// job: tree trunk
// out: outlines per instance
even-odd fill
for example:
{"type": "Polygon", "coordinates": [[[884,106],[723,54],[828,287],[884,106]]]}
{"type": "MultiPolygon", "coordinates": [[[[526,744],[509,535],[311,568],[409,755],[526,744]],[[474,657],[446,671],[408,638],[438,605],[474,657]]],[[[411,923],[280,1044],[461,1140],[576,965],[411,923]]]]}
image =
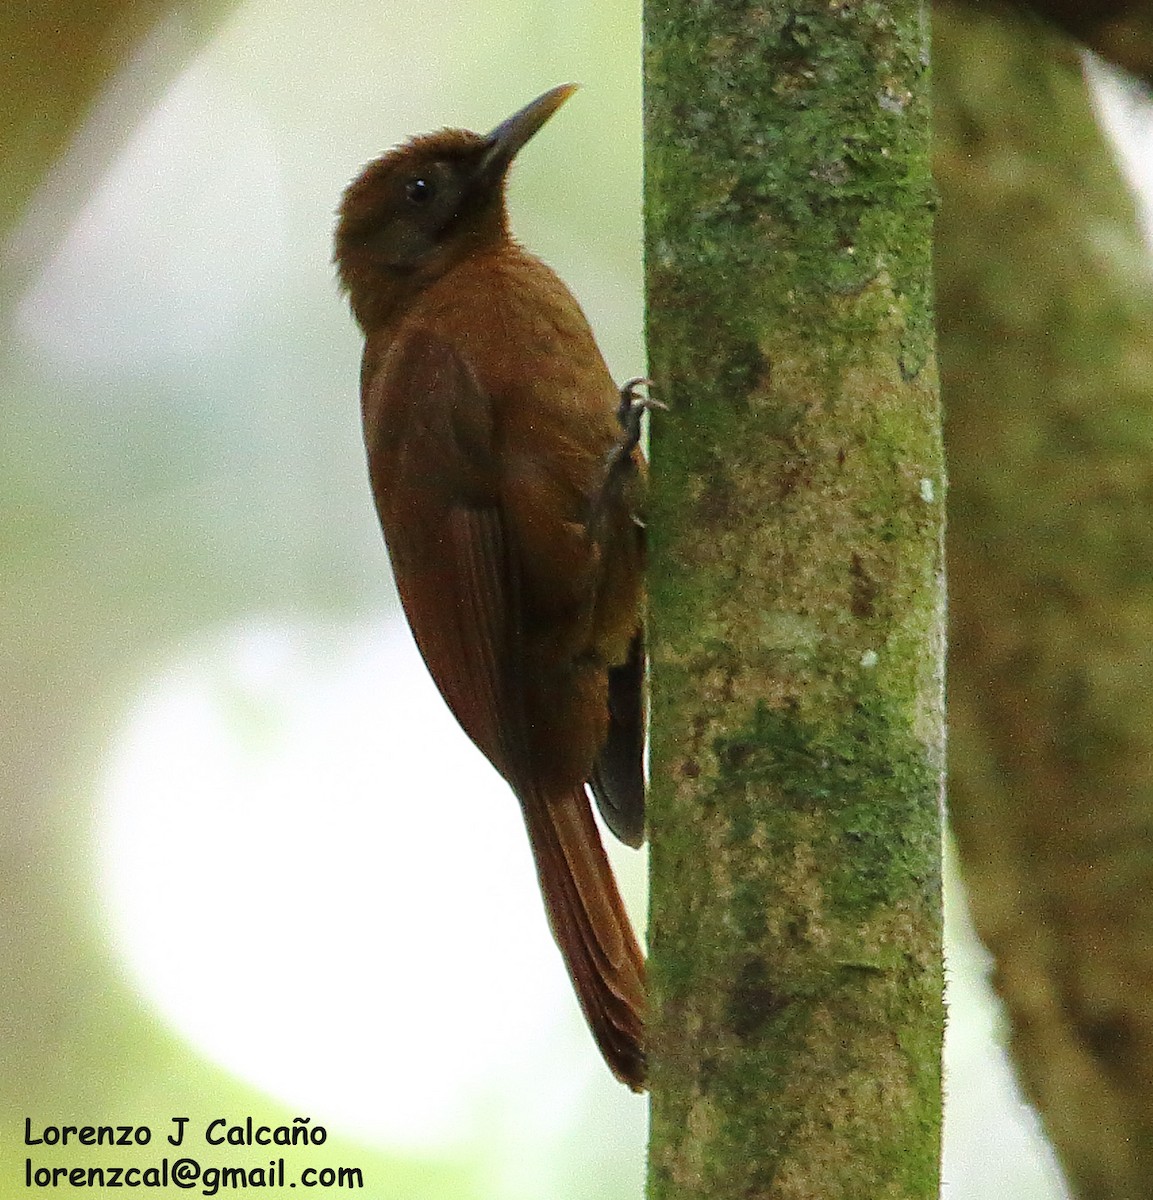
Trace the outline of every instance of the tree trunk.
{"type": "Polygon", "coordinates": [[[935,1198],[938,1188],[942,1006],[939,857],[942,774],[942,530],[944,491],[931,329],[927,43],[923,8],[913,2],[861,5],[651,0],[646,9],[646,240],[651,374],[670,410],[654,421],[651,597],[653,678],[651,967],[652,1197],[935,1198]]]}
{"type": "Polygon", "coordinates": [[[936,14],[936,163],[942,202],[937,249],[943,384],[949,413],[952,813],[977,928],[996,959],[996,979],[1012,1023],[1012,1046],[1025,1088],[1038,1106],[1076,1194],[1086,1200],[1144,1200],[1153,1190],[1153,687],[1149,648],[1153,612],[1153,291],[1131,200],[1095,119],[1076,50],[1066,39],[1005,9],[994,13],[942,6],[936,14]]]}
{"type": "MultiPolygon", "coordinates": [[[[120,149],[148,100],[159,96],[164,86],[202,43],[234,0],[42,0],[32,3],[0,4],[0,110],[4,115],[4,152],[0,159],[0,236],[17,225],[32,195],[69,148],[66,170],[86,181],[100,173],[120,149]],[[99,102],[104,107],[98,131],[78,153],[75,139],[99,102]],[[128,62],[135,60],[136,71],[118,90],[110,87],[128,62]],[[161,37],[156,32],[167,21],[161,37]]],[[[39,228],[31,246],[3,245],[3,273],[0,279],[0,319],[39,266],[39,258],[67,228],[88,190],[84,185],[59,187],[50,213],[38,213],[39,228]]]]}
{"type": "MultiPolygon", "coordinates": [[[[1153,83],[1153,4],[1148,0],[1017,0],[1013,8],[1033,13],[1060,29],[1102,57],[1126,69],[1149,83],[1153,83]]],[[[1006,11],[1004,0],[970,0],[971,6],[993,13],[1006,11]]]]}

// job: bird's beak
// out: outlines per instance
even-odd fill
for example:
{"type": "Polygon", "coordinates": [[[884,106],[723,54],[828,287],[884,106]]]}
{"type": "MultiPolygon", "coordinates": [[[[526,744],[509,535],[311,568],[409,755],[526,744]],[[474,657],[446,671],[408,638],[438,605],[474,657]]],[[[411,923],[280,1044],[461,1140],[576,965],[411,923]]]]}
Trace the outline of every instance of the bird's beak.
{"type": "Polygon", "coordinates": [[[502,176],[516,155],[556,111],[577,89],[577,84],[564,84],[547,91],[495,127],[485,139],[486,146],[480,162],[478,174],[483,180],[494,183],[502,176]]]}

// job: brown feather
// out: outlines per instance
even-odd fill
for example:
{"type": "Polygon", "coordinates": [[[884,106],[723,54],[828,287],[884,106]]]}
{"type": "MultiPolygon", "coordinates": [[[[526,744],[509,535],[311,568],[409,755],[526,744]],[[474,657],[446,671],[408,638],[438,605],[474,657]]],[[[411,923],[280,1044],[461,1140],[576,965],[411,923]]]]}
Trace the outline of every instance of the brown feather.
{"type": "MultiPolygon", "coordinates": [[[[419,328],[407,340],[395,343],[380,372],[367,383],[366,406],[375,415],[390,413],[391,441],[371,440],[369,446],[371,471],[400,594],[418,645],[433,676],[463,728],[512,785],[521,801],[550,925],[589,1025],[613,1074],[636,1090],[643,1086],[644,965],[580,781],[593,776],[596,751],[609,725],[605,698],[606,728],[588,746],[585,765],[559,797],[540,783],[526,703],[543,689],[539,680],[526,679],[526,601],[517,554],[510,546],[493,449],[478,432],[485,422],[446,421],[444,414],[485,412],[489,405],[474,377],[447,343],[419,328]],[[447,495],[411,444],[424,436],[429,422],[435,422],[440,464],[452,477],[472,481],[464,505],[457,485],[447,495]],[[395,498],[420,491],[421,504],[398,507],[395,498]],[[412,395],[421,397],[419,411],[413,412],[412,395]],[[404,437],[405,413],[414,430],[404,437]]],[[[613,780],[640,775],[640,764],[618,771],[613,780]]],[[[582,572],[598,550],[586,543],[582,572]]],[[[643,661],[635,658],[621,670],[643,671],[643,661]]],[[[630,738],[638,735],[640,712],[632,720],[630,738]]]]}
{"type": "Polygon", "coordinates": [[[525,804],[524,811],[550,926],[564,957],[583,1012],[606,1061],[616,1077],[638,1092],[646,1082],[643,1043],[645,1003],[644,961],[616,886],[584,790],[545,804],[525,804]]]}

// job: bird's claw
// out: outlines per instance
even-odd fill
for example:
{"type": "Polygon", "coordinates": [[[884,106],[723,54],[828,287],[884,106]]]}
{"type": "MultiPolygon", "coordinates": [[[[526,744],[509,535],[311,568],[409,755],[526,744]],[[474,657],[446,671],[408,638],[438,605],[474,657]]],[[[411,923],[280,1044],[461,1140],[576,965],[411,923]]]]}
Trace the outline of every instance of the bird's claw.
{"type": "Polygon", "coordinates": [[[653,385],[653,381],[645,377],[636,377],[626,382],[620,389],[620,402],[618,408],[618,420],[626,435],[621,450],[628,455],[640,440],[642,416],[645,412],[656,410],[667,411],[668,406],[642,389],[650,389],[653,385]]]}

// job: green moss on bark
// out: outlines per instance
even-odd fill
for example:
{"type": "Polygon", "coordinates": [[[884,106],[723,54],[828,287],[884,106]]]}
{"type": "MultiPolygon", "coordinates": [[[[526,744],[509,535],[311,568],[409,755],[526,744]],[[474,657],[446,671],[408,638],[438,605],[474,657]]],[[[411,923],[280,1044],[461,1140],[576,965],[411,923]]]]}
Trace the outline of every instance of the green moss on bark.
{"type": "Polygon", "coordinates": [[[929,312],[930,215],[925,35],[921,8],[910,4],[654,4],[646,12],[646,216],[651,371],[669,408],[653,430],[653,748],[651,949],[653,1100],[651,1196],[935,1197],[940,1103],[939,799],[941,784],[941,533],[944,491],[929,312]]]}

